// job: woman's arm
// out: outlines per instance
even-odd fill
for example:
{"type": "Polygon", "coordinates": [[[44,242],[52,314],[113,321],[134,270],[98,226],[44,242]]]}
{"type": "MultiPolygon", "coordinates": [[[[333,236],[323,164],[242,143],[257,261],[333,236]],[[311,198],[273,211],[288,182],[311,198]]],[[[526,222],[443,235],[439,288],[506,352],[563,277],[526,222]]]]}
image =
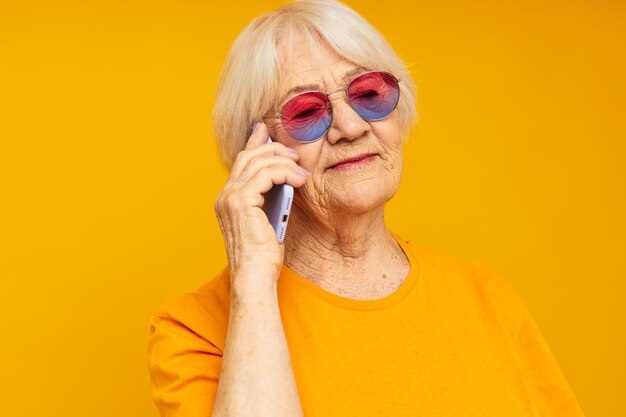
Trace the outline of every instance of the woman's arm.
{"type": "Polygon", "coordinates": [[[303,416],[280,314],[277,293],[277,283],[284,257],[284,247],[278,243],[274,230],[262,209],[265,194],[276,184],[287,183],[294,187],[301,187],[307,179],[307,171],[297,165],[299,154],[279,143],[267,143],[268,133],[266,124],[258,123],[244,149],[239,153],[232,167],[229,179],[215,202],[215,210],[224,239],[229,268],[231,306],[220,374],[213,413],[214,417],[289,417],[303,416]]]}
{"type": "MultiPolygon", "coordinates": [[[[303,415],[281,319],[276,289],[274,285],[265,289],[247,287],[231,288],[231,300],[228,326],[221,369],[213,413],[212,417],[238,417],[243,416],[276,417],[294,417],[303,415]]],[[[258,282],[258,278],[252,272],[245,276],[239,275],[234,282],[258,282]]]]}

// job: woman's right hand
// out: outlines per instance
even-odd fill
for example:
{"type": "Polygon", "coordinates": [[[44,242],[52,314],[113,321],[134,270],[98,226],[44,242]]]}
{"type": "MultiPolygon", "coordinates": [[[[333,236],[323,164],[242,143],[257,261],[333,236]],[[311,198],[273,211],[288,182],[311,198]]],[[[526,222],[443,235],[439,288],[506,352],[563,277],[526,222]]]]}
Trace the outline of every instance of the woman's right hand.
{"type": "Polygon", "coordinates": [[[299,155],[297,151],[278,142],[266,143],[268,138],[268,129],[264,123],[259,123],[247,141],[245,149],[239,153],[232,166],[229,179],[215,201],[214,209],[223,235],[230,271],[231,289],[235,286],[239,290],[274,287],[282,267],[284,255],[284,246],[279,244],[275,232],[262,208],[264,201],[263,194],[267,192],[276,184],[287,183],[295,188],[300,187],[305,183],[308,173],[305,169],[297,165],[299,155]],[[244,280],[253,282],[238,282],[244,280]]]}

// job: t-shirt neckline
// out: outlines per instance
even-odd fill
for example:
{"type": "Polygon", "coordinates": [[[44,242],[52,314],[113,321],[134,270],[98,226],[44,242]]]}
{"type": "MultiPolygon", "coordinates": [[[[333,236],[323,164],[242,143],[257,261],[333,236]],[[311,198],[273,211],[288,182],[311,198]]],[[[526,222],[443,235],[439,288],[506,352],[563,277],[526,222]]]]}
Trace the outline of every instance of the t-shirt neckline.
{"type": "Polygon", "coordinates": [[[406,297],[411,291],[420,278],[421,268],[419,263],[413,252],[406,241],[396,233],[391,231],[392,236],[394,237],[405,254],[410,264],[410,269],[408,275],[402,283],[393,293],[381,298],[368,300],[352,299],[341,296],[326,290],[303,277],[296,272],[287,265],[283,264],[280,279],[285,279],[298,285],[329,304],[345,309],[361,311],[368,311],[386,309],[398,303],[406,297]]]}

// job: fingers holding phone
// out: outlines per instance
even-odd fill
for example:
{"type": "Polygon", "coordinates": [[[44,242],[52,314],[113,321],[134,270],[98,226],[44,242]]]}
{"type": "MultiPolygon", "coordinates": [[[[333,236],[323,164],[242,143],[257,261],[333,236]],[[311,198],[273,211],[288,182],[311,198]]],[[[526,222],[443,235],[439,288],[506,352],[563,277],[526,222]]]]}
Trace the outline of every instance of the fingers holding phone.
{"type": "MultiPolygon", "coordinates": [[[[241,271],[268,271],[270,276],[277,280],[283,262],[284,248],[279,242],[279,230],[267,220],[271,212],[268,198],[277,201],[272,207],[278,207],[281,213],[290,208],[291,200],[286,208],[284,203],[290,194],[288,187],[299,187],[305,184],[308,172],[296,164],[299,157],[298,152],[279,143],[267,143],[268,137],[267,125],[260,123],[247,141],[245,149],[239,153],[232,167],[229,178],[216,200],[214,207],[223,236],[232,277],[241,271]]],[[[280,225],[285,217],[279,215],[280,225]]]]}
{"type": "MultiPolygon", "coordinates": [[[[270,223],[274,230],[279,244],[282,244],[285,235],[294,194],[294,190],[292,186],[286,183],[274,185],[268,192],[264,194],[264,201],[263,210],[266,214],[270,223]]],[[[267,143],[272,143],[272,139],[268,137],[267,143]]],[[[304,168],[298,167],[305,173],[304,168]]]]}

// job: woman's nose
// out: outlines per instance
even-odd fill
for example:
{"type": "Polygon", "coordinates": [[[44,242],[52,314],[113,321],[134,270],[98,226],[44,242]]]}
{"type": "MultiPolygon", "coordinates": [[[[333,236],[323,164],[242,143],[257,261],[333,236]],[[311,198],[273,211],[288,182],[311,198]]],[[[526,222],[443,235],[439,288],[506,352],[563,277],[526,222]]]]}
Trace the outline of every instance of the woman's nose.
{"type": "Polygon", "coordinates": [[[338,95],[331,99],[333,114],[332,124],[327,134],[327,139],[329,143],[334,144],[341,140],[353,140],[368,134],[371,128],[368,122],[359,116],[349,104],[347,100],[347,96],[343,93],[338,95]]]}

